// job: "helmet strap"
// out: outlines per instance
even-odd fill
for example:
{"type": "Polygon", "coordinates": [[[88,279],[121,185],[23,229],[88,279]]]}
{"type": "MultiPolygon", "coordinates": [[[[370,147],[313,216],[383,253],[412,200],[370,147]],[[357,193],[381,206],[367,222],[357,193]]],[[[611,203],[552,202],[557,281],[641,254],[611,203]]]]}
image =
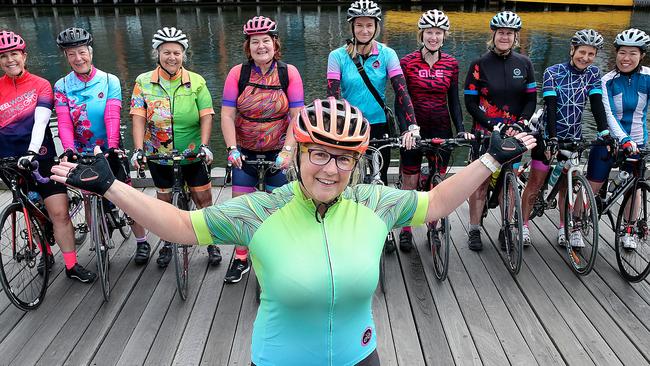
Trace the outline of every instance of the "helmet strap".
{"type": "Polygon", "coordinates": [[[159,57],[158,62],[157,62],[160,68],[161,69],[168,75],[169,79],[173,78],[176,74],[177,75],[181,68],[175,73],[173,74],[168,71],[161,63],[159,57]]]}

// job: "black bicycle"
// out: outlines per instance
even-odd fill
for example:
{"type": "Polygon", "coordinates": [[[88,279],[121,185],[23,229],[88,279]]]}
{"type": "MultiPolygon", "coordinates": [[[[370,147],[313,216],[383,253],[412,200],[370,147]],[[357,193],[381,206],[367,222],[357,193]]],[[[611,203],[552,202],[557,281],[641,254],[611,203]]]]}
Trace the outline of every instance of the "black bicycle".
{"type": "MultiPolygon", "coordinates": [[[[147,161],[172,161],[173,170],[172,204],[176,207],[182,210],[191,210],[195,208],[188,188],[184,183],[181,167],[181,163],[186,160],[196,158],[203,159],[205,155],[192,152],[180,152],[177,150],[173,150],[169,153],[156,154],[146,155],[147,161]]],[[[178,291],[182,300],[186,300],[189,288],[189,272],[190,250],[194,247],[186,245],[170,242],[166,242],[172,249],[178,291]]],[[[139,173],[141,177],[144,173],[141,168],[139,173]]],[[[141,161],[139,166],[144,166],[141,161]]],[[[207,172],[207,165],[204,165],[207,172]]]]}
{"type": "Polygon", "coordinates": [[[46,292],[49,278],[50,262],[47,258],[48,249],[55,243],[53,232],[53,226],[44,205],[38,200],[33,201],[29,198],[30,194],[35,195],[29,189],[30,182],[46,183],[50,180],[41,176],[38,172],[38,161],[32,161],[31,172],[17,168],[17,158],[1,158],[0,163],[0,178],[11,191],[13,198],[11,203],[5,207],[0,216],[0,231],[1,235],[0,250],[0,280],[5,293],[12,303],[22,310],[27,311],[35,309],[43,302],[46,292]],[[42,266],[39,271],[39,262],[42,266]]]}

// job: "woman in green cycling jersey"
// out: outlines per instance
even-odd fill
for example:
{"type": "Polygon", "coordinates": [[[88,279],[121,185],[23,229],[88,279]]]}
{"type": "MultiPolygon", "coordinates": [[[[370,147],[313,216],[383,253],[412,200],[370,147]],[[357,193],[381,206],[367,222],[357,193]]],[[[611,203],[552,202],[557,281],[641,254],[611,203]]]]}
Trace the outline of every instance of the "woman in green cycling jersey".
{"type": "Polygon", "coordinates": [[[359,110],[345,100],[316,100],[302,110],[292,125],[297,146],[293,163],[299,178],[271,192],[257,192],[241,196],[221,204],[191,212],[183,211],[144,194],[114,179],[101,153],[92,165],[77,165],[67,162],[55,167],[53,179],[104,195],[139,222],[166,240],[188,244],[235,243],[248,246],[252,262],[262,290],[252,338],[252,365],[378,365],[376,332],[372,316],[372,300],[379,276],[379,263],[385,238],[389,230],[406,225],[417,225],[448,215],[502,164],[518,156],[535,145],[534,138],[522,133],[513,138],[502,139],[496,132],[486,154],[429,192],[406,191],[378,185],[350,185],[359,159],[368,147],[370,128],[359,110]]]}

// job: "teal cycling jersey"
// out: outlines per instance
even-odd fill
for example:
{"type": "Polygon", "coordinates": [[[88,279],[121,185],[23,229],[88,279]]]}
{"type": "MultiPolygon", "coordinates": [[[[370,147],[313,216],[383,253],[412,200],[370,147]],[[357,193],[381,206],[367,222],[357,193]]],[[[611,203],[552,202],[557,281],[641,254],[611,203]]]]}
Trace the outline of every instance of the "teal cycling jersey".
{"type": "Polygon", "coordinates": [[[305,197],[298,183],[293,181],[269,193],[258,192],[241,196],[222,204],[191,212],[192,223],[200,244],[229,243],[248,246],[253,266],[262,290],[258,312],[254,325],[252,341],[252,361],[257,365],[354,365],[372,353],[376,346],[375,327],[372,316],[372,297],[377,285],[379,276],[379,264],[385,238],[390,229],[408,225],[418,225],[424,222],[428,205],[428,194],[420,192],[406,191],[377,185],[359,185],[345,190],[339,199],[322,218],[316,216],[313,201],[305,197]]]}

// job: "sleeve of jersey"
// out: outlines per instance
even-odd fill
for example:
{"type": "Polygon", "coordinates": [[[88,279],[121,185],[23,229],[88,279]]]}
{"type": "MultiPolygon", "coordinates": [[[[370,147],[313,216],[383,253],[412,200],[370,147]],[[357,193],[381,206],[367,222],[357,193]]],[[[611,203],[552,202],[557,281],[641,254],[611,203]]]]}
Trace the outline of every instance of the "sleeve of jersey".
{"type": "Polygon", "coordinates": [[[614,81],[614,76],[617,73],[611,72],[604,76],[601,80],[603,86],[602,91],[602,100],[607,118],[607,124],[613,137],[622,142],[630,139],[629,135],[625,131],[620,123],[614,114],[615,103],[608,86],[614,81]]]}
{"type": "Polygon", "coordinates": [[[327,70],[327,74],[326,79],[341,80],[341,69],[336,49],[329,54],[328,59],[327,70]]]}
{"type": "Polygon", "coordinates": [[[135,83],[133,92],[131,97],[130,110],[130,114],[139,116],[146,117],[147,113],[147,108],[146,103],[140,82],[139,77],[135,83]]]}
{"type": "Polygon", "coordinates": [[[448,90],[448,107],[452,120],[454,123],[457,132],[464,132],[463,118],[459,95],[458,84],[458,76],[459,72],[458,63],[454,62],[452,70],[452,75],[450,83],[450,87],[448,90]]]}
{"type": "Polygon", "coordinates": [[[109,74],[108,93],[108,98],[106,104],[104,117],[106,128],[108,144],[108,148],[119,148],[120,132],[120,126],[121,102],[122,98],[121,93],[121,86],[118,79],[113,75],[109,74]]]}
{"type": "Polygon", "coordinates": [[[289,108],[298,108],[304,106],[304,94],[303,83],[299,72],[295,66],[291,65],[287,65],[288,67],[289,84],[287,92],[287,96],[289,103],[289,108]]]}
{"type": "Polygon", "coordinates": [[[190,216],[197,240],[200,245],[220,244],[233,244],[243,246],[247,246],[256,230],[263,221],[257,213],[256,207],[264,205],[254,201],[265,196],[259,195],[244,195],[230,200],[221,204],[212,206],[199,210],[191,211],[190,216]]]}
{"type": "Polygon", "coordinates": [[[588,92],[589,96],[596,94],[598,94],[602,95],[603,91],[602,90],[602,85],[600,73],[599,69],[596,67],[592,68],[590,68],[591,73],[588,88],[588,92]]]}
{"type": "Polygon", "coordinates": [[[543,76],[542,95],[543,98],[550,96],[557,96],[557,94],[554,83],[551,70],[550,68],[547,68],[544,72],[543,76]]]}
{"type": "Polygon", "coordinates": [[[428,205],[428,194],[425,192],[419,192],[412,190],[400,190],[390,187],[379,185],[358,185],[355,187],[359,202],[363,204],[375,212],[386,224],[389,229],[407,226],[417,226],[422,225],[425,221],[428,205]]]}
{"type": "Polygon", "coordinates": [[[200,117],[215,114],[213,107],[211,95],[207,87],[206,82],[202,77],[199,77],[200,85],[197,89],[197,97],[196,102],[200,117]]]}
{"type": "Polygon", "coordinates": [[[389,80],[398,75],[403,75],[402,69],[400,65],[400,61],[396,53],[393,49],[386,47],[387,55],[387,72],[389,80]]]}
{"type": "Polygon", "coordinates": [[[537,90],[536,89],[537,84],[535,79],[534,68],[531,61],[528,58],[527,62],[527,66],[528,72],[526,88],[527,97],[526,102],[519,118],[527,120],[531,118],[535,111],[537,103],[536,94],[537,90]]]}
{"type": "Polygon", "coordinates": [[[64,150],[70,149],[74,150],[74,129],[72,120],[70,114],[67,97],[61,89],[61,84],[63,83],[63,79],[61,79],[55,83],[54,90],[55,109],[57,118],[57,123],[59,138],[64,150]]]}
{"type": "Polygon", "coordinates": [[[239,92],[238,89],[238,83],[241,71],[242,65],[240,64],[233,67],[229,72],[224,83],[223,93],[222,100],[222,106],[229,107],[237,107],[237,100],[239,92]]]}

